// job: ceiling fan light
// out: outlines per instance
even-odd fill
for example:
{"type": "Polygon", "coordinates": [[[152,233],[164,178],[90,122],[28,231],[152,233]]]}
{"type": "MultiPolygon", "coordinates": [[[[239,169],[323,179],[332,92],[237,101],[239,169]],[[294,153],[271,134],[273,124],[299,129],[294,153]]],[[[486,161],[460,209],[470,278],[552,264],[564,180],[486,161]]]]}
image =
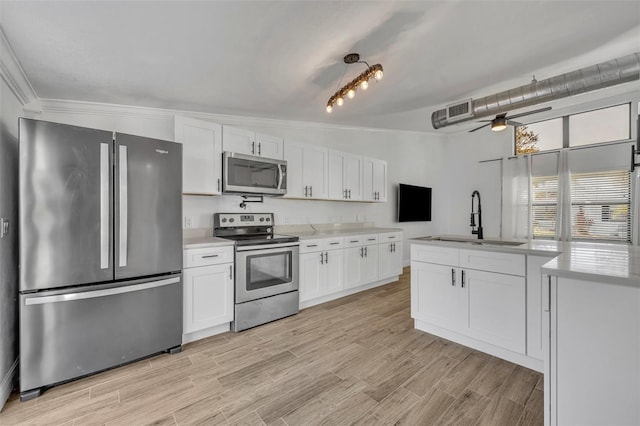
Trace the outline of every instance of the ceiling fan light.
{"type": "Polygon", "coordinates": [[[502,118],[495,118],[495,119],[491,121],[491,130],[494,131],[501,131],[505,129],[507,127],[505,118],[501,117],[502,118]]]}

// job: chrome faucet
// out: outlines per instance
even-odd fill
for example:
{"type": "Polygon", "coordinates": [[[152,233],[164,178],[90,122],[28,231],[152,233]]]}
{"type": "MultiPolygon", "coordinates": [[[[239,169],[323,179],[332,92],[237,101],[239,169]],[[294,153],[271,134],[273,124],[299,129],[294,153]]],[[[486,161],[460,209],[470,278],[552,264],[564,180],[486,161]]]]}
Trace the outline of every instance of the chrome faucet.
{"type": "Polygon", "coordinates": [[[481,200],[479,191],[474,190],[472,194],[472,200],[470,221],[470,225],[473,229],[471,234],[478,235],[478,239],[483,239],[482,217],[481,204],[481,200]],[[478,199],[477,212],[474,212],[474,205],[473,200],[476,195],[478,199]],[[475,215],[479,216],[478,217],[478,225],[476,230],[475,215]]]}

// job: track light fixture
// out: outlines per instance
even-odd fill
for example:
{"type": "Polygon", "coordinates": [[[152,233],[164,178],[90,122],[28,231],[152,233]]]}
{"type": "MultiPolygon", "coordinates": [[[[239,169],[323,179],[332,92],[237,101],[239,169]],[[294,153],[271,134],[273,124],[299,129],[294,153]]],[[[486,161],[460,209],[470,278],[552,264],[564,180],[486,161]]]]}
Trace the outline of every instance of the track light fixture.
{"type": "Polygon", "coordinates": [[[369,86],[369,80],[373,78],[378,81],[382,79],[383,75],[383,68],[379,63],[371,66],[365,61],[360,61],[360,56],[356,53],[350,53],[344,57],[345,64],[362,63],[366,65],[367,69],[350,82],[348,83],[338,90],[335,93],[327,102],[326,111],[331,113],[335,105],[342,106],[346,98],[353,99],[358,89],[366,91],[369,86]]]}

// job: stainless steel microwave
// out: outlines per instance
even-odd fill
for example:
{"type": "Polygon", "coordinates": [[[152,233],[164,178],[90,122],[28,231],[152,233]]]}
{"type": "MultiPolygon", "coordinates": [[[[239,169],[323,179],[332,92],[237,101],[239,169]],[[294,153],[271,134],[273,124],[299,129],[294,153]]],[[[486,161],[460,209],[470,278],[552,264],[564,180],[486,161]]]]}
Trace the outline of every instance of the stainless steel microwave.
{"type": "Polygon", "coordinates": [[[230,152],[223,152],[223,193],[228,194],[256,194],[281,196],[286,194],[286,175],[287,165],[286,161],[230,152]]]}

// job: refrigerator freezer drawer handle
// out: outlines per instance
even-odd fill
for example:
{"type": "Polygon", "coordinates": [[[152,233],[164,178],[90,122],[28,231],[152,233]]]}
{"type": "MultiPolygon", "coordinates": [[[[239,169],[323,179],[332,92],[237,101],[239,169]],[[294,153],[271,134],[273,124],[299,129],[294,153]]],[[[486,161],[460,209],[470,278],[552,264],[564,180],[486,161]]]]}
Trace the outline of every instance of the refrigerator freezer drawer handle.
{"type": "Polygon", "coordinates": [[[119,182],[120,186],[119,197],[119,256],[118,267],[125,267],[127,264],[128,252],[127,254],[128,238],[127,232],[128,222],[128,208],[127,204],[128,196],[128,183],[127,178],[128,170],[127,147],[123,145],[119,145],[119,182]]]}
{"type": "Polygon", "coordinates": [[[110,199],[109,176],[110,156],[108,143],[101,143],[100,146],[100,269],[107,269],[109,266],[109,236],[110,232],[109,225],[109,211],[110,199]]]}
{"type": "Polygon", "coordinates": [[[37,305],[51,303],[71,301],[101,297],[133,292],[160,287],[180,282],[180,278],[179,277],[149,282],[135,285],[92,291],[55,295],[51,296],[31,297],[25,299],[25,305],[37,305]]]}

